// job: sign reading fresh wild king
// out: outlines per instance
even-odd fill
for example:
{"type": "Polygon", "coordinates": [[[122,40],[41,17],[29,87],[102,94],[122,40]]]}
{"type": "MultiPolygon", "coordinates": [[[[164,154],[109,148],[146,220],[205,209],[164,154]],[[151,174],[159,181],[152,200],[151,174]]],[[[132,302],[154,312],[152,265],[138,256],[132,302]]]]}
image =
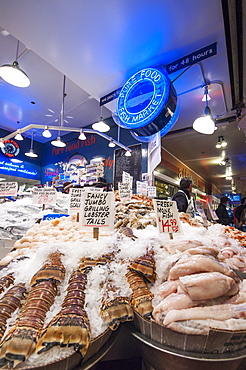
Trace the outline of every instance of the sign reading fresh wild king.
{"type": "Polygon", "coordinates": [[[35,188],[33,192],[33,203],[36,204],[44,205],[47,204],[56,204],[57,196],[57,192],[55,189],[51,188],[35,188]]]}

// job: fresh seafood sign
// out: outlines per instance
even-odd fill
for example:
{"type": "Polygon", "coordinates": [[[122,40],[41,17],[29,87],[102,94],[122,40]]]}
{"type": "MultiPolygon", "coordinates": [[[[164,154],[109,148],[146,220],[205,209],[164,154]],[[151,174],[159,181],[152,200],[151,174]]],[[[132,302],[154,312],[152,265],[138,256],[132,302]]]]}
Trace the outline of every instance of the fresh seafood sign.
{"type": "Polygon", "coordinates": [[[159,200],[153,199],[153,203],[156,216],[156,220],[158,227],[160,233],[170,233],[168,234],[177,233],[183,233],[182,230],[181,224],[179,218],[176,202],[174,201],[159,200]]]}
{"type": "Polygon", "coordinates": [[[83,205],[81,209],[80,218],[81,222],[80,227],[88,229],[88,227],[98,227],[113,231],[114,229],[114,194],[111,192],[104,192],[100,193],[96,192],[84,192],[82,202],[83,205]]]}
{"type": "Polygon", "coordinates": [[[33,203],[36,204],[56,204],[57,194],[56,190],[51,188],[50,189],[46,188],[48,189],[34,189],[33,194],[33,203]]]}
{"type": "Polygon", "coordinates": [[[18,186],[17,182],[3,182],[5,183],[0,183],[0,197],[9,196],[17,196],[18,186]]]}
{"type": "Polygon", "coordinates": [[[125,182],[127,183],[118,183],[119,194],[121,202],[122,201],[126,201],[131,199],[132,193],[131,186],[130,182],[125,182]]]}
{"type": "Polygon", "coordinates": [[[83,194],[84,193],[84,189],[82,188],[72,188],[70,192],[70,211],[79,211],[81,206],[82,193],[83,194]]]}

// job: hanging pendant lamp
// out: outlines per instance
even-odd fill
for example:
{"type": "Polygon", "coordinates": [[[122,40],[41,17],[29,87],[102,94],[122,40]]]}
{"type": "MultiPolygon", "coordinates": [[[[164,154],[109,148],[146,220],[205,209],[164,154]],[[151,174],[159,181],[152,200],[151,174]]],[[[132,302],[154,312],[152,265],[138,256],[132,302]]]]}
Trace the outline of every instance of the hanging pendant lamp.
{"type": "Polygon", "coordinates": [[[99,120],[100,121],[98,121],[93,124],[92,123],[92,127],[94,130],[104,133],[102,132],[106,132],[110,130],[110,126],[104,122],[102,115],[102,105],[101,108],[101,116],[99,120]]]}
{"type": "Polygon", "coordinates": [[[38,156],[35,152],[34,154],[33,147],[33,135],[34,135],[32,132],[31,145],[29,152],[26,152],[25,155],[29,157],[34,158],[38,157],[38,156]]]}
{"type": "Polygon", "coordinates": [[[52,135],[50,131],[49,130],[48,126],[45,126],[45,128],[43,132],[42,131],[42,136],[46,138],[50,138],[52,135]]]}
{"type": "Polygon", "coordinates": [[[204,116],[198,118],[194,121],[193,125],[193,129],[198,132],[204,134],[213,134],[216,128],[212,116],[211,110],[209,106],[208,105],[208,92],[207,90],[205,91],[206,97],[206,106],[204,110],[204,116]]]}
{"type": "Polygon", "coordinates": [[[17,63],[18,57],[19,43],[19,39],[17,43],[17,47],[16,60],[12,63],[14,64],[5,64],[0,67],[0,77],[8,83],[18,87],[28,87],[30,84],[30,80],[28,76],[19,66],[18,61],[17,63]]]}
{"type": "MultiPolygon", "coordinates": [[[[63,127],[64,123],[64,100],[66,95],[65,90],[66,77],[64,74],[63,85],[63,89],[62,106],[60,115],[60,119],[59,126],[62,127],[63,127]]],[[[52,141],[51,142],[52,145],[58,147],[65,147],[66,145],[67,144],[63,142],[60,137],[60,130],[58,130],[58,135],[56,139],[52,141]]]]}

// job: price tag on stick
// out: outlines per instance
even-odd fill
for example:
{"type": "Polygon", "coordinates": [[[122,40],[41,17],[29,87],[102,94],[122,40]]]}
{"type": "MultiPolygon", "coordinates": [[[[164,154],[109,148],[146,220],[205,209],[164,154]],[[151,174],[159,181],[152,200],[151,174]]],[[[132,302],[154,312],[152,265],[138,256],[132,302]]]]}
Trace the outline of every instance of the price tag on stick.
{"type": "Polygon", "coordinates": [[[176,202],[174,201],[161,200],[153,199],[153,203],[155,211],[157,225],[160,233],[168,233],[170,237],[170,239],[173,239],[173,234],[176,233],[183,233],[183,231],[181,225],[177,208],[176,202]]]}

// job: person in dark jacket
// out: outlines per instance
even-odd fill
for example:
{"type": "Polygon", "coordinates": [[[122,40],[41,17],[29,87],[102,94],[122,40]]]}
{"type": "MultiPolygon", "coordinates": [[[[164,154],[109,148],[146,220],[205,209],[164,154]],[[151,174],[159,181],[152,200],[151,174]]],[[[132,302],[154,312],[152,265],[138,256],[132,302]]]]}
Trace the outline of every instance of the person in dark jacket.
{"type": "Polygon", "coordinates": [[[215,212],[218,218],[217,222],[223,225],[230,225],[230,224],[232,221],[226,208],[226,206],[229,200],[229,198],[225,196],[221,197],[219,206],[218,207],[215,212]]]}
{"type": "Polygon", "coordinates": [[[172,200],[176,202],[177,204],[177,208],[179,212],[184,212],[192,216],[194,216],[194,207],[192,203],[191,193],[192,189],[192,181],[190,178],[186,177],[180,180],[180,188],[177,193],[173,196],[172,200]]]}
{"type": "Polygon", "coordinates": [[[246,197],[242,197],[244,198],[241,198],[241,205],[237,206],[235,210],[234,215],[236,219],[236,227],[240,229],[241,229],[241,216],[244,209],[246,209],[246,197]]]}

